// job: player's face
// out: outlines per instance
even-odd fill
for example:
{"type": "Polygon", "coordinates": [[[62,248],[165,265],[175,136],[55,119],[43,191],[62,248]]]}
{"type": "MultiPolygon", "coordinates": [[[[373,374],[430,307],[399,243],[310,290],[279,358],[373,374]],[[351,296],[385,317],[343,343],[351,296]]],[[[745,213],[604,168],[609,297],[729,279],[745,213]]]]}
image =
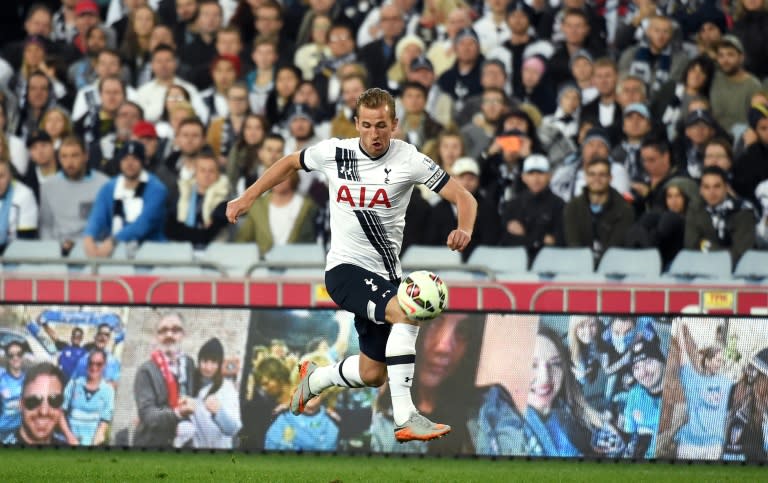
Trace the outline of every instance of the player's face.
{"type": "Polygon", "coordinates": [[[39,376],[26,387],[23,394],[22,407],[23,435],[34,444],[49,444],[54,430],[62,415],[61,406],[63,401],[62,386],[58,378],[46,374],[39,376]]]}
{"type": "Polygon", "coordinates": [[[661,361],[654,358],[649,358],[635,363],[632,367],[633,375],[638,382],[644,387],[652,392],[656,392],[660,387],[662,380],[664,366],[661,361]]]}
{"type": "Polygon", "coordinates": [[[422,387],[431,388],[436,388],[448,377],[452,375],[465,355],[467,344],[466,335],[462,326],[463,316],[456,314],[446,314],[430,323],[426,329],[422,359],[424,362],[420,367],[417,379],[422,387]]]}
{"type": "Polygon", "coordinates": [[[361,106],[356,119],[356,128],[359,133],[361,146],[366,153],[371,157],[377,157],[385,153],[389,147],[393,132],[397,126],[397,119],[394,119],[394,114],[390,112],[388,106],[373,108],[361,106]]]}
{"type": "Polygon", "coordinates": [[[562,385],[563,379],[563,362],[555,344],[549,338],[539,335],[536,341],[532,365],[532,376],[528,398],[528,404],[540,412],[546,414],[549,410],[562,385]]]}
{"type": "Polygon", "coordinates": [[[212,360],[206,360],[204,359],[199,362],[199,370],[202,377],[208,379],[212,379],[216,374],[219,370],[219,362],[212,360]]]}

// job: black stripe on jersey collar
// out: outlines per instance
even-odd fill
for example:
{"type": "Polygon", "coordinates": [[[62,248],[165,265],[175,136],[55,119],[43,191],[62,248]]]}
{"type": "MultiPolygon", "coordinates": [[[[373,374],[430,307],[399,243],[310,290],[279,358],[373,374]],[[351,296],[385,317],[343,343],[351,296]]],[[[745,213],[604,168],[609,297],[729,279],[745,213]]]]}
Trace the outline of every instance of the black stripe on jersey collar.
{"type": "Polygon", "coordinates": [[[376,160],[380,159],[385,156],[388,152],[391,146],[391,140],[390,143],[386,150],[380,155],[376,157],[373,157],[368,154],[359,142],[358,143],[359,148],[362,153],[371,160],[376,160]]]}

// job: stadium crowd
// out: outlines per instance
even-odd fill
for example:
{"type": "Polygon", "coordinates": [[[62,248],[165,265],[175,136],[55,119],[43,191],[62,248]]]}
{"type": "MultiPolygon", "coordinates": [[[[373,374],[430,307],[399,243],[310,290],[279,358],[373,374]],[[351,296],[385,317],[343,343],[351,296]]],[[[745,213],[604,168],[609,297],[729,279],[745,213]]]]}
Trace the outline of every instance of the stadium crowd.
{"type": "MultiPolygon", "coordinates": [[[[396,94],[400,136],[426,153],[477,197],[480,209],[469,254],[476,245],[525,245],[531,260],[543,245],[591,247],[596,263],[608,246],[656,247],[668,264],[680,249],[730,250],[734,264],[747,249],[768,247],[768,1],[654,0],[400,0],[380,1],[286,0],[54,0],[37,3],[22,1],[6,15],[24,32],[5,31],[0,60],[0,250],[17,238],[58,239],[64,256],[78,243],[87,257],[109,257],[118,243],[181,239],[202,248],[213,239],[257,243],[263,254],[276,244],[329,241],[326,180],[307,173],[285,181],[255,205],[238,227],[228,228],[224,212],[227,200],[240,193],[281,156],[329,137],[355,137],[354,113],[357,96],[367,88],[379,86],[396,94]]],[[[415,190],[407,213],[404,244],[441,244],[456,222],[453,208],[426,190],[415,190]]]]}

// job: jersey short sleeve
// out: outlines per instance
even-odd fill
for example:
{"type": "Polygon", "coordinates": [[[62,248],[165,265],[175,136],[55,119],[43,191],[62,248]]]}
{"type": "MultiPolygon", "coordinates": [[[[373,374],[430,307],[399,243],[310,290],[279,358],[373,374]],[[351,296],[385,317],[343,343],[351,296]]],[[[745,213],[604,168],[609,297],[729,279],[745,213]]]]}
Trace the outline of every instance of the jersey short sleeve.
{"type": "Polygon", "coordinates": [[[421,153],[413,147],[410,153],[410,162],[409,164],[412,168],[413,181],[423,184],[428,188],[434,192],[439,192],[449,180],[449,175],[429,157],[421,153]]]}
{"type": "Polygon", "coordinates": [[[300,151],[300,164],[305,171],[324,171],[329,163],[333,168],[335,165],[335,159],[334,157],[336,146],[340,140],[336,138],[332,138],[320,142],[314,145],[300,151]]]}

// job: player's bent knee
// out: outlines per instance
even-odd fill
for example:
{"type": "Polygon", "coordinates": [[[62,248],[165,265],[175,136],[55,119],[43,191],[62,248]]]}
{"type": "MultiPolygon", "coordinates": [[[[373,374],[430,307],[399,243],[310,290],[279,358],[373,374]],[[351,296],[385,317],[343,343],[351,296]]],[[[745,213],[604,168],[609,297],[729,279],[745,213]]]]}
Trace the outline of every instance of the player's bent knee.
{"type": "Polygon", "coordinates": [[[378,387],[382,385],[386,382],[387,378],[387,374],[386,367],[381,368],[379,367],[370,367],[368,368],[362,368],[360,374],[362,381],[369,387],[378,387]]]}
{"type": "Polygon", "coordinates": [[[418,325],[418,323],[407,318],[405,311],[401,307],[397,300],[397,297],[392,297],[387,304],[385,312],[386,321],[391,324],[398,323],[407,323],[413,325],[418,325]]]}

